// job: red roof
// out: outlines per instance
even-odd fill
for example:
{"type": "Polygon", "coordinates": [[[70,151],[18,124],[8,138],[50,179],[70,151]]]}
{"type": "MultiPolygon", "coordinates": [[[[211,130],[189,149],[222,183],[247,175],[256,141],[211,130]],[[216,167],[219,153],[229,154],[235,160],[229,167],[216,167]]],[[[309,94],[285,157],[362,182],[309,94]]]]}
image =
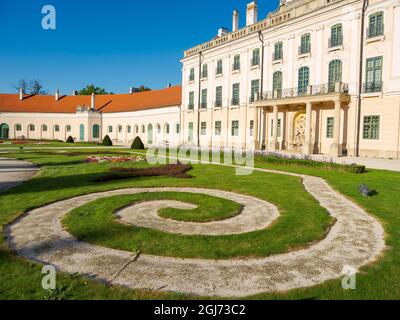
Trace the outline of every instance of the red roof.
{"type": "MultiPolygon", "coordinates": [[[[104,113],[111,113],[137,111],[181,105],[181,85],[169,88],[155,91],[151,91],[131,94],[99,95],[95,96],[95,109],[104,113]]],[[[91,103],[91,96],[61,96],[57,102],[54,96],[34,95],[33,96],[25,95],[24,99],[20,102],[18,94],[0,94],[0,112],[16,112],[39,113],[75,113],[79,106],[83,106],[90,107],[91,103]]]]}

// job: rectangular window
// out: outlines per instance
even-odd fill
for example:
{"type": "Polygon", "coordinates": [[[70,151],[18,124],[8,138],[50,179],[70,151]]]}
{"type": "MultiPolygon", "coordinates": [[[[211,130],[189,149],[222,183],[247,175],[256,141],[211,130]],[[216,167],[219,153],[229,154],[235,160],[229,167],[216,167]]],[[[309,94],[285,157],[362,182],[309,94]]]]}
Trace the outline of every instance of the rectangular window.
{"type": "Polygon", "coordinates": [[[71,127],[72,126],[68,125],[66,127],[66,132],[69,132],[67,133],[71,132],[71,127]]]}
{"type": "Polygon", "coordinates": [[[223,60],[218,60],[217,62],[217,66],[216,73],[217,75],[221,75],[223,72],[223,60]]]}
{"type": "Polygon", "coordinates": [[[108,127],[108,132],[111,133],[113,132],[113,127],[111,126],[108,127]]]}
{"type": "Polygon", "coordinates": [[[274,61],[283,59],[283,43],[281,42],[276,42],[274,46],[274,50],[273,59],[274,61]]]}
{"type": "Polygon", "coordinates": [[[336,25],[331,28],[331,39],[330,37],[329,47],[333,47],[340,46],[343,44],[343,28],[341,24],[337,24],[339,25],[336,25]]]}
{"type": "Polygon", "coordinates": [[[205,122],[201,122],[201,129],[200,131],[202,136],[205,136],[207,133],[207,123],[205,122]]]}
{"type": "Polygon", "coordinates": [[[193,110],[194,108],[194,92],[192,91],[190,92],[189,93],[189,99],[188,108],[189,110],[193,110]]]}
{"type": "Polygon", "coordinates": [[[370,38],[380,36],[384,34],[383,14],[384,13],[380,12],[375,14],[374,14],[369,17],[369,26],[367,32],[367,37],[370,38]]]}
{"type": "Polygon", "coordinates": [[[180,132],[180,124],[176,124],[176,134],[179,134],[180,132]]]}
{"type": "Polygon", "coordinates": [[[19,124],[17,124],[16,127],[16,131],[22,131],[22,126],[19,124]]]}
{"type": "Polygon", "coordinates": [[[207,78],[208,76],[208,65],[206,64],[204,64],[202,68],[202,78],[207,78]]]}
{"type": "Polygon", "coordinates": [[[218,86],[217,88],[216,86],[216,94],[215,107],[217,108],[221,108],[222,106],[222,98],[223,88],[222,86],[218,86]]]}
{"type": "Polygon", "coordinates": [[[216,121],[215,124],[215,134],[216,136],[220,136],[221,134],[222,122],[220,121],[216,121]]]}
{"type": "Polygon", "coordinates": [[[188,138],[189,142],[192,142],[193,140],[193,122],[189,122],[188,127],[189,128],[188,133],[188,138]]]}
{"type": "Polygon", "coordinates": [[[301,43],[299,53],[302,54],[310,53],[311,51],[311,36],[310,34],[306,34],[301,37],[301,43]]]}
{"type": "Polygon", "coordinates": [[[251,95],[250,102],[258,101],[260,88],[260,81],[258,80],[252,80],[251,83],[251,95]]]}
{"type": "Polygon", "coordinates": [[[196,69],[192,68],[191,67],[189,77],[189,81],[191,82],[195,80],[195,70],[196,69]]]}
{"type": "Polygon", "coordinates": [[[380,116],[364,116],[363,135],[363,139],[372,140],[378,140],[380,136],[380,116]]]}
{"type": "Polygon", "coordinates": [[[375,57],[367,59],[366,64],[366,82],[364,90],[365,93],[378,92],[382,91],[382,89],[383,57],[381,56],[379,57],[375,57]]]}
{"type": "Polygon", "coordinates": [[[131,126],[128,126],[127,129],[127,133],[131,133],[131,126]]]}
{"type": "Polygon", "coordinates": [[[240,70],[240,55],[236,55],[234,58],[233,71],[237,71],[240,70]]]}
{"type": "Polygon", "coordinates": [[[202,109],[206,109],[207,107],[207,89],[203,89],[201,93],[201,107],[202,109]]]}
{"type": "Polygon", "coordinates": [[[235,137],[239,136],[239,121],[235,120],[233,121],[232,122],[231,131],[231,135],[235,137]]]}
{"type": "Polygon", "coordinates": [[[56,132],[59,132],[60,130],[60,128],[57,124],[54,128],[55,133],[56,132]]]}
{"type": "Polygon", "coordinates": [[[231,105],[234,106],[238,106],[240,103],[240,84],[238,83],[234,83],[232,87],[232,101],[231,105]]]}
{"type": "Polygon", "coordinates": [[[329,117],[327,118],[326,127],[326,138],[333,138],[334,136],[334,117],[329,117]]]}
{"type": "Polygon", "coordinates": [[[258,49],[254,49],[253,52],[252,61],[251,65],[254,66],[258,66],[260,63],[260,49],[256,48],[258,49]]]}
{"type": "Polygon", "coordinates": [[[254,134],[254,120],[250,120],[249,133],[250,136],[252,137],[254,134]]]}
{"type": "MultiPolygon", "coordinates": [[[[281,119],[278,119],[277,137],[280,138],[281,136],[281,119]]],[[[271,137],[273,137],[274,131],[274,120],[271,120],[271,137]]]]}

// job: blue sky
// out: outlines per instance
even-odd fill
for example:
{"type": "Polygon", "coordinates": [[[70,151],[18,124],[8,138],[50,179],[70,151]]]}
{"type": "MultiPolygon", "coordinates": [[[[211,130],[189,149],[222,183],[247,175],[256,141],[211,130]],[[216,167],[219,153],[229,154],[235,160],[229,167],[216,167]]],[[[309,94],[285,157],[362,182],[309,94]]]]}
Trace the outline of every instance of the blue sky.
{"type": "MultiPolygon", "coordinates": [[[[246,5],[251,0],[172,0],[166,1],[112,0],[106,1],[89,0],[0,0],[0,93],[14,92],[12,85],[22,78],[42,80],[46,90],[52,93],[58,88],[66,94],[92,83],[115,93],[126,93],[129,87],[143,84],[157,90],[164,87],[169,83],[181,84],[181,60],[184,50],[210,39],[216,35],[218,28],[224,26],[231,29],[232,12],[236,7],[240,13],[240,26],[244,26],[246,5]],[[42,15],[41,10],[44,5],[55,5],[57,16],[57,30],[45,30],[41,27],[42,15]]],[[[267,13],[277,8],[279,0],[259,0],[259,19],[263,19],[267,13]]]]}

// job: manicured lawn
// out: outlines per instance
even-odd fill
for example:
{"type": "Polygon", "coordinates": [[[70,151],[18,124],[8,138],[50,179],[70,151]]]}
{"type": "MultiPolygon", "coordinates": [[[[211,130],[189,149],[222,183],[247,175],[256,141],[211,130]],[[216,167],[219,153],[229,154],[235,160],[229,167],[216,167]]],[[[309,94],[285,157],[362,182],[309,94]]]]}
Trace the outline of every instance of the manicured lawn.
{"type": "MultiPolygon", "coordinates": [[[[230,239],[217,245],[213,239],[191,249],[198,253],[206,244],[208,249],[212,249],[212,255],[220,257],[247,255],[266,255],[295,249],[322,238],[330,221],[326,213],[303,188],[298,178],[266,173],[256,172],[247,177],[236,176],[233,168],[208,165],[194,165],[194,169],[188,173],[195,177],[191,179],[180,179],[163,177],[136,179],[99,184],[91,181],[104,174],[112,165],[106,164],[82,164],[81,160],[84,156],[55,156],[18,153],[13,157],[24,158],[43,166],[42,172],[34,179],[0,196],[0,222],[2,226],[10,222],[26,210],[59,200],[93,192],[132,187],[191,186],[221,189],[252,195],[273,203],[278,206],[282,215],[276,223],[265,233],[265,237],[256,237],[240,242],[241,239],[230,239]],[[281,237],[276,238],[268,234],[272,232],[281,237]]],[[[261,294],[250,298],[266,299],[398,299],[400,295],[400,217],[399,213],[400,173],[371,170],[362,175],[315,168],[300,167],[256,162],[257,167],[302,173],[323,177],[333,187],[366,209],[383,223],[387,236],[388,250],[379,261],[363,268],[357,278],[357,290],[344,291],[339,280],[330,281],[312,288],[295,290],[280,294],[261,294]],[[365,183],[378,192],[376,196],[369,198],[362,197],[357,190],[360,183],[365,183]]],[[[46,297],[40,285],[41,279],[40,266],[17,257],[12,253],[3,239],[0,245],[0,298],[42,298],[46,297]]],[[[71,298],[77,299],[84,298],[131,298],[135,299],[158,298],[191,298],[180,294],[149,292],[138,290],[131,291],[119,288],[111,288],[85,278],[68,276],[60,274],[57,282],[65,286],[71,298]]],[[[167,252],[171,243],[159,243],[158,250],[167,252]]],[[[182,245],[180,249],[184,252],[186,246],[182,245]]],[[[136,166],[146,166],[142,162],[136,166]]],[[[240,236],[249,237],[252,233],[240,236]]]]}
{"type": "Polygon", "coordinates": [[[99,145],[94,143],[78,142],[71,144],[63,142],[55,141],[42,141],[38,142],[32,141],[27,141],[27,143],[21,144],[16,143],[14,144],[12,140],[7,140],[2,143],[0,143],[0,149],[4,148],[5,149],[19,149],[20,147],[27,148],[51,148],[58,147],[56,148],[65,147],[98,147],[99,145]]]}

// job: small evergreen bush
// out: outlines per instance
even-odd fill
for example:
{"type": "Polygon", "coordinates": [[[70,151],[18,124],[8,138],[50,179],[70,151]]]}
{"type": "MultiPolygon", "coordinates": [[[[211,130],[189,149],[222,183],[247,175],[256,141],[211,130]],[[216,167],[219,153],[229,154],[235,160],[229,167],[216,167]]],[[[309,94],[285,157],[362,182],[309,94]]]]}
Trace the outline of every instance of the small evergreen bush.
{"type": "Polygon", "coordinates": [[[72,136],[69,136],[66,142],[69,143],[74,143],[74,138],[73,140],[72,136]]]}
{"type": "Polygon", "coordinates": [[[144,145],[141,139],[139,138],[141,137],[136,137],[132,143],[131,148],[132,149],[138,150],[142,150],[144,149],[144,145]]]}
{"type": "Polygon", "coordinates": [[[102,143],[103,146],[113,146],[113,144],[109,136],[107,135],[106,135],[103,140],[102,143]]]}

